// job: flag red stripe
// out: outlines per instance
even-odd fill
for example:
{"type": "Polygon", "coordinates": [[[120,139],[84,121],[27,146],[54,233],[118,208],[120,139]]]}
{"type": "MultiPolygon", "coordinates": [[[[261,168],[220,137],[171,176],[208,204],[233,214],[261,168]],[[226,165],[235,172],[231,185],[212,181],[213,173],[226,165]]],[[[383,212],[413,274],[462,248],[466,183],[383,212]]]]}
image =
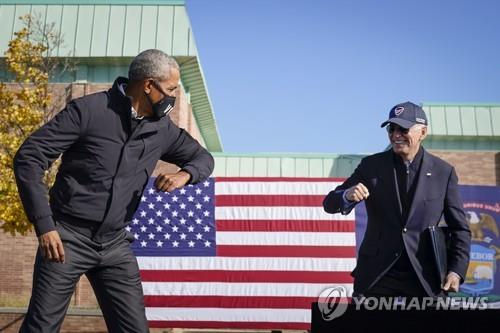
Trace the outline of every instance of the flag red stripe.
{"type": "Polygon", "coordinates": [[[330,258],[351,258],[355,256],[356,252],[355,246],[275,246],[261,245],[257,246],[225,245],[217,245],[217,256],[242,257],[307,257],[330,258]]]}
{"type": "Polygon", "coordinates": [[[354,279],[350,276],[350,272],[342,271],[331,272],[319,271],[266,271],[262,270],[258,271],[208,270],[141,270],[141,278],[143,282],[258,282],[319,283],[328,283],[334,281],[337,283],[352,283],[354,279]]]}
{"type": "Polygon", "coordinates": [[[318,301],[318,297],[255,297],[257,296],[249,297],[219,296],[145,296],[144,299],[146,307],[182,307],[205,308],[287,308],[291,309],[296,308],[310,309],[312,303],[318,301]]]}
{"type": "Polygon", "coordinates": [[[320,207],[326,195],[216,195],[215,197],[216,207],[233,206],[287,206],[316,207],[320,207]]]}
{"type": "Polygon", "coordinates": [[[149,321],[149,327],[154,328],[225,328],[250,329],[283,329],[306,330],[310,329],[311,323],[296,322],[298,323],[290,322],[241,322],[230,322],[208,321],[149,321]]]}
{"type": "Polygon", "coordinates": [[[298,178],[292,177],[215,177],[216,183],[219,182],[343,182],[346,178],[314,178],[296,177],[298,178]]]}
{"type": "Polygon", "coordinates": [[[355,232],[355,220],[288,220],[217,220],[216,225],[217,231],[270,231],[311,232],[355,232]]]}

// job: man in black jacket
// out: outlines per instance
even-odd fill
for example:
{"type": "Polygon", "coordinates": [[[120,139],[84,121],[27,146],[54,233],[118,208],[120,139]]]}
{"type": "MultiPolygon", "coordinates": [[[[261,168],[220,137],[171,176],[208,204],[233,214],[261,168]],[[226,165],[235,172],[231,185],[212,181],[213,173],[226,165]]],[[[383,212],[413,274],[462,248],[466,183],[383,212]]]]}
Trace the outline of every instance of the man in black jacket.
{"type": "Polygon", "coordinates": [[[468,266],[470,246],[470,232],[466,221],[458,188],[458,180],[454,168],[449,164],[427,152],[421,145],[427,134],[427,118],[422,108],[410,102],[397,104],[391,109],[388,120],[381,124],[387,128],[392,149],[364,158],[351,176],[341,185],[327,195],[323,203],[326,212],[348,214],[357,203],[365,200],[368,218],[367,227],[358,255],[357,265],[352,274],[354,278],[354,294],[374,297],[391,296],[423,297],[428,296],[440,296],[443,291],[457,291],[460,283],[464,278],[468,266]],[[448,253],[448,269],[444,282],[440,281],[433,256],[432,246],[427,228],[438,224],[443,215],[451,235],[448,253]]]}
{"type": "Polygon", "coordinates": [[[189,183],[197,183],[210,175],[214,165],[213,157],[184,130],[176,127],[167,115],[173,108],[180,78],[179,67],[173,58],[158,50],[146,50],[135,57],[129,68],[129,78],[118,78],[111,89],[73,100],[50,121],[32,134],[21,146],[15,157],[14,166],[19,192],[27,217],[34,226],[39,240],[39,248],[36,256],[32,296],[27,314],[20,332],[54,332],[59,331],[76,284],[82,274],[86,274],[94,290],[110,332],[148,332],[138,265],[129,245],[134,237],[124,229],[130,222],[149,178],[158,160],[174,163],[182,169],[175,174],[159,174],[155,184],[158,190],[172,191],[189,183]],[[47,190],[42,181],[45,171],[62,153],[62,161],[54,184],[47,197],[47,190]]]}

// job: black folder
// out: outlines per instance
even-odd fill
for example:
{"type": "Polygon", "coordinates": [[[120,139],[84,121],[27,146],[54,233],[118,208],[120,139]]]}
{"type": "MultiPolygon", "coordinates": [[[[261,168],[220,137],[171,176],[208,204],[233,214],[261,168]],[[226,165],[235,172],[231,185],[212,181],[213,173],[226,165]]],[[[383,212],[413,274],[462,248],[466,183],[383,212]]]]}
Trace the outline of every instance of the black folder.
{"type": "Polygon", "coordinates": [[[428,227],[428,232],[429,232],[433,255],[436,267],[437,276],[442,286],[445,282],[447,271],[447,233],[446,228],[435,226],[428,227]]]}

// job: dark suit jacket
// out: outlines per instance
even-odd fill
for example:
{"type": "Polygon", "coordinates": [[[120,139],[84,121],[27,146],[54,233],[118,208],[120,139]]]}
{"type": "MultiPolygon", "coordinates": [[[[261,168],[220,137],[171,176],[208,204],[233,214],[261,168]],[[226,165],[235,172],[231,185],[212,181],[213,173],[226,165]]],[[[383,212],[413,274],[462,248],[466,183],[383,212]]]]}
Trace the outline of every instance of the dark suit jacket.
{"type": "Polygon", "coordinates": [[[404,245],[411,263],[426,292],[431,296],[440,293],[440,283],[435,270],[430,241],[426,231],[427,227],[438,224],[443,214],[451,235],[451,240],[448,252],[448,270],[457,273],[464,279],[469,260],[470,240],[470,232],[465,216],[458,188],[458,180],[453,166],[423,150],[424,153],[414,197],[407,220],[403,221],[397,189],[392,150],[365,157],[351,176],[343,183],[325,197],[323,204],[326,212],[348,214],[354,205],[345,208],[342,196],[345,189],[362,182],[368,189],[370,194],[366,202],[368,219],[366,232],[359,250],[357,265],[353,272],[355,293],[365,293],[392,265],[401,254],[404,245]]]}

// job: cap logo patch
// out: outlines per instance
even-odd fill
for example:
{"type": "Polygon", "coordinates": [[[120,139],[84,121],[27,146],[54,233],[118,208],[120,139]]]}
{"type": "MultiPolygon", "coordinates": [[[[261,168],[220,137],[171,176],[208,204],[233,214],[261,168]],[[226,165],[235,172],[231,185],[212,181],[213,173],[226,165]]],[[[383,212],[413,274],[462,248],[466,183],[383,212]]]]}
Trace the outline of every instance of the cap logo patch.
{"type": "Polygon", "coordinates": [[[395,115],[398,116],[404,112],[404,107],[402,106],[398,106],[400,107],[395,108],[395,115]]]}
{"type": "Polygon", "coordinates": [[[421,118],[416,118],[416,122],[425,124],[425,120],[421,118]]]}

